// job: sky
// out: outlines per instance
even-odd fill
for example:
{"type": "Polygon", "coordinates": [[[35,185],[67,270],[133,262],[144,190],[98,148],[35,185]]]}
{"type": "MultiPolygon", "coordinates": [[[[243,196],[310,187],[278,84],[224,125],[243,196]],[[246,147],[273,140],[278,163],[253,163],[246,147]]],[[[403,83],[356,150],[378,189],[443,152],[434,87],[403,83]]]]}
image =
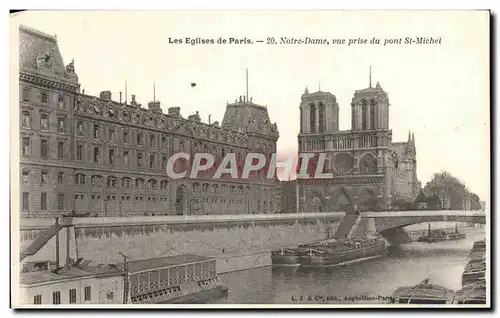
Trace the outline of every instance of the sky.
{"type": "Polygon", "coordinates": [[[390,125],[394,141],[407,141],[409,129],[415,134],[418,176],[424,186],[434,173],[444,169],[456,176],[483,199],[489,201],[490,179],[489,21],[487,12],[473,11],[179,11],[91,11],[87,12],[43,11],[17,14],[11,20],[11,27],[22,24],[56,36],[65,65],[75,59],[75,69],[85,93],[98,96],[101,91],[111,90],[114,100],[119,100],[119,91],[124,92],[126,79],[128,95],[135,94],[137,101],[145,106],[153,99],[153,82],[156,89],[156,99],[161,101],[164,112],[171,106],[179,106],[184,117],[199,111],[203,121],[208,122],[208,117],[221,123],[227,102],[246,94],[245,69],[249,72],[248,93],[255,103],[266,106],[272,122],[277,122],[279,132],[278,153],[280,157],[296,153],[299,128],[299,108],[301,95],[307,86],[309,92],[328,91],[335,95],[340,107],[340,130],[350,129],[351,100],[355,91],[369,86],[369,68],[372,67],[372,83],[378,82],[388,94],[390,103],[390,125]],[[267,39],[272,37],[279,42],[280,37],[340,39],[381,39],[381,45],[267,45],[267,39]],[[170,44],[170,39],[183,39],[187,37],[207,39],[230,38],[261,40],[265,43],[243,44],[170,44]],[[428,37],[441,38],[441,44],[429,45],[383,44],[386,39],[397,39],[406,37],[428,37]]]}

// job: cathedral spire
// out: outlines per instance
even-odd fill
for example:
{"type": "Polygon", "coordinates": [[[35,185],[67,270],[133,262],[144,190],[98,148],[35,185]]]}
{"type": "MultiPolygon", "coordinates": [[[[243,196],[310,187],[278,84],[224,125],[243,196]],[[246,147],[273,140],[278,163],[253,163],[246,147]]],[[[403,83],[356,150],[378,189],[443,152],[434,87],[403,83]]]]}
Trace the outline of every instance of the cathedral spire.
{"type": "Polygon", "coordinates": [[[409,129],[408,136],[408,141],[407,141],[409,145],[411,142],[411,132],[409,129]]]}
{"type": "Polygon", "coordinates": [[[412,133],[412,145],[415,150],[415,140],[414,133],[412,133]]]}
{"type": "Polygon", "coordinates": [[[371,89],[372,85],[372,68],[370,65],[369,72],[369,86],[371,89]]]}
{"type": "Polygon", "coordinates": [[[309,94],[309,92],[307,86],[306,86],[304,94],[309,94]]]}

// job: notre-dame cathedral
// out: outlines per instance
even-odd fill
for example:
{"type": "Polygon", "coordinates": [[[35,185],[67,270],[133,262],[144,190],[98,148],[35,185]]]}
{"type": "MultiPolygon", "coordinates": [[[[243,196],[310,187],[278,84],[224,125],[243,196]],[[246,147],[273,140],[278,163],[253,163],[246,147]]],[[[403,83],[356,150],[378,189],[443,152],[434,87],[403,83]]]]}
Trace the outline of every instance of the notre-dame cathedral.
{"type": "Polygon", "coordinates": [[[339,106],[333,93],[318,91],[310,94],[307,88],[301,98],[300,109],[300,133],[298,139],[299,153],[327,153],[324,171],[332,173],[334,177],[323,179],[298,179],[298,200],[300,212],[343,211],[354,204],[358,209],[375,211],[385,209],[395,208],[399,205],[413,202],[420,188],[416,172],[416,151],[414,135],[409,133],[407,142],[393,142],[389,121],[389,97],[379,83],[372,87],[370,75],[370,84],[368,88],[355,91],[351,104],[351,130],[339,131],[339,106]]]}

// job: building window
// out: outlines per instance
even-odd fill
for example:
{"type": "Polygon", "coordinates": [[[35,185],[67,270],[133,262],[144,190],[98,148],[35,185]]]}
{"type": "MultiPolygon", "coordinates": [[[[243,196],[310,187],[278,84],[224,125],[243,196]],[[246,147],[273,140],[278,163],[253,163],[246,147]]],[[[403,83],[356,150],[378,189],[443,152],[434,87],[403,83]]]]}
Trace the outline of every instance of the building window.
{"type": "Polygon", "coordinates": [[[91,286],[85,286],[84,291],[84,301],[90,301],[91,299],[91,286]]]}
{"type": "Polygon", "coordinates": [[[85,175],[80,173],[75,175],[75,184],[85,184],[85,175]]]}
{"type": "Polygon", "coordinates": [[[129,141],[129,136],[128,131],[125,130],[123,133],[123,143],[127,143],[128,145],[129,141]]]}
{"type": "Polygon", "coordinates": [[[27,111],[23,111],[22,116],[22,127],[25,128],[30,128],[31,126],[31,122],[30,113],[27,111]]]}
{"type": "Polygon", "coordinates": [[[310,106],[310,110],[309,114],[310,118],[310,132],[312,133],[316,132],[316,110],[315,105],[311,104],[310,106]]]}
{"type": "Polygon", "coordinates": [[[151,189],[155,189],[156,185],[156,180],[152,179],[151,178],[148,182],[148,188],[151,189]]]}
{"type": "Polygon", "coordinates": [[[48,156],[48,141],[46,140],[41,140],[41,157],[43,158],[47,158],[48,156]]]}
{"type": "Polygon", "coordinates": [[[23,192],[22,197],[22,209],[25,210],[29,210],[29,193],[25,192],[23,192]]]}
{"type": "Polygon", "coordinates": [[[64,109],[65,107],[64,100],[64,96],[59,96],[58,99],[58,105],[59,109],[64,109]]]}
{"type": "Polygon", "coordinates": [[[57,206],[58,210],[64,210],[64,194],[58,194],[57,199],[57,206]]]}
{"type": "Polygon", "coordinates": [[[44,113],[41,117],[41,130],[44,131],[48,131],[48,125],[49,127],[48,120],[48,116],[45,114],[44,113]]]}
{"type": "Polygon", "coordinates": [[[130,165],[129,164],[129,151],[125,150],[123,153],[123,164],[126,166],[130,165]]]}
{"type": "Polygon", "coordinates": [[[64,180],[64,174],[63,172],[59,172],[58,175],[58,184],[63,184],[64,180]]]}
{"type": "Polygon", "coordinates": [[[363,99],[362,102],[362,110],[361,114],[362,124],[362,130],[366,130],[368,125],[367,126],[368,116],[368,106],[367,101],[363,99]]]}
{"type": "Polygon", "coordinates": [[[137,145],[143,146],[142,145],[142,133],[139,132],[137,135],[137,145]]]}
{"type": "Polygon", "coordinates": [[[83,123],[82,121],[78,121],[77,126],[77,132],[78,136],[83,136],[84,134],[83,123]]]}
{"type": "Polygon", "coordinates": [[[77,145],[77,157],[76,159],[80,161],[84,160],[83,159],[83,145],[77,145]]]}
{"type": "Polygon", "coordinates": [[[155,156],[156,155],[152,154],[150,156],[149,164],[149,168],[152,169],[154,168],[155,156]]]}
{"type": "Polygon", "coordinates": [[[62,134],[65,132],[64,129],[65,123],[64,118],[58,118],[58,132],[62,134]]]}
{"type": "Polygon", "coordinates": [[[42,105],[45,106],[48,104],[48,94],[46,92],[42,92],[41,95],[41,97],[42,105]]]}
{"type": "Polygon", "coordinates": [[[93,162],[95,163],[99,163],[99,147],[94,147],[93,156],[93,160],[94,158],[93,162]]]}
{"type": "Polygon", "coordinates": [[[167,189],[168,183],[168,181],[164,180],[163,179],[160,183],[160,186],[162,190],[163,190],[167,189]]]}
{"type": "Polygon", "coordinates": [[[129,188],[131,183],[131,179],[126,177],[125,177],[121,179],[123,180],[122,181],[121,186],[124,188],[129,188]]]}
{"type": "Polygon", "coordinates": [[[30,102],[30,89],[26,88],[23,88],[23,101],[26,102],[30,102]]]}
{"type": "Polygon", "coordinates": [[[64,143],[62,142],[58,142],[58,150],[57,155],[58,153],[58,158],[61,159],[64,157],[64,143]]]}
{"type": "Polygon", "coordinates": [[[138,152],[137,155],[137,165],[138,167],[142,167],[142,163],[143,157],[142,153],[138,152]]]}
{"type": "Polygon", "coordinates": [[[34,298],[34,305],[35,303],[37,305],[42,304],[42,295],[35,295],[34,298]]]}
{"type": "Polygon", "coordinates": [[[102,177],[97,175],[95,175],[91,177],[91,184],[94,185],[102,185],[102,177]]]}
{"type": "Polygon", "coordinates": [[[180,143],[180,152],[184,152],[185,146],[184,141],[181,140],[180,143]]]}
{"type": "Polygon", "coordinates": [[[162,156],[162,169],[166,169],[167,163],[167,158],[166,156],[162,156]]]}
{"type": "Polygon", "coordinates": [[[81,111],[83,110],[82,107],[82,101],[79,99],[77,99],[76,103],[76,107],[77,111],[81,111]]]}
{"type": "Polygon", "coordinates": [[[155,147],[155,143],[156,139],[155,140],[155,135],[150,134],[152,135],[148,136],[150,137],[150,147],[155,147]]]}
{"type": "Polygon", "coordinates": [[[112,150],[109,150],[109,164],[114,164],[114,149],[110,149],[112,150]]]}
{"type": "Polygon", "coordinates": [[[144,184],[144,179],[139,178],[137,179],[136,180],[136,187],[139,188],[143,188],[144,184]]]}
{"type": "Polygon", "coordinates": [[[98,139],[99,139],[99,125],[94,125],[93,130],[93,138],[98,139]]]}
{"type": "Polygon", "coordinates": [[[46,171],[42,171],[41,174],[41,184],[46,184],[47,182],[48,176],[48,172],[46,171]]]}
{"type": "Polygon", "coordinates": [[[107,187],[116,187],[116,177],[112,176],[109,176],[107,179],[107,187]]]}
{"type": "Polygon", "coordinates": [[[22,172],[22,182],[24,183],[28,183],[29,181],[29,172],[30,171],[26,170],[22,172]]]}
{"type": "Polygon", "coordinates": [[[47,193],[41,193],[41,210],[47,210],[47,193]]]}
{"type": "Polygon", "coordinates": [[[24,155],[28,155],[30,152],[30,139],[27,137],[23,137],[22,140],[22,154],[24,155]]]}
{"type": "Polygon", "coordinates": [[[115,138],[115,129],[113,128],[109,128],[109,140],[110,142],[114,142],[115,138]]]}
{"type": "Polygon", "coordinates": [[[164,148],[166,147],[166,137],[164,136],[162,136],[161,143],[161,147],[164,148]]]}
{"type": "Polygon", "coordinates": [[[53,304],[60,304],[61,302],[60,292],[58,290],[57,292],[53,292],[53,304]]]}
{"type": "Polygon", "coordinates": [[[76,303],[76,289],[70,289],[69,292],[69,302],[70,304],[75,303],[76,303]]]}

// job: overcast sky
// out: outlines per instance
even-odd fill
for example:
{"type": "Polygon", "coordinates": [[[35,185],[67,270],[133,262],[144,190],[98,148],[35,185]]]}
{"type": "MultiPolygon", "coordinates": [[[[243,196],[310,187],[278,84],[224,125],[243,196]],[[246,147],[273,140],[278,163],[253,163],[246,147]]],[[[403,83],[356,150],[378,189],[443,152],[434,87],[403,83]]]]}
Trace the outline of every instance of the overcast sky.
{"type": "Polygon", "coordinates": [[[249,68],[249,94],[256,103],[267,106],[272,122],[277,122],[279,131],[278,152],[282,154],[294,153],[297,148],[300,97],[307,85],[310,92],[317,91],[320,82],[322,91],[329,91],[336,96],[340,106],[340,130],[350,129],[350,104],[354,91],[368,87],[370,64],[374,85],[378,80],[390,99],[390,126],[393,132],[393,141],[406,141],[409,129],[416,134],[418,176],[424,186],[435,171],[446,170],[458,177],[483,199],[489,198],[490,161],[489,134],[489,23],[486,12],[397,12],[345,12],[340,11],[306,12],[229,12],[62,12],[33,12],[20,14],[13,21],[57,36],[65,65],[74,58],[76,71],[86,94],[98,95],[100,91],[111,90],[116,101],[127,78],[129,95],[136,94],[138,102],[144,105],[153,98],[153,82],[156,82],[156,98],[161,101],[164,112],[171,106],[180,106],[184,118],[198,110],[203,121],[222,120],[226,103],[245,93],[245,69],[249,68]],[[441,37],[441,45],[335,45],[269,45],[263,44],[243,45],[203,45],[169,44],[169,38],[205,38],[232,37],[266,41],[267,37],[306,37],[319,38],[380,38],[383,44],[385,38],[398,38],[428,36],[441,37]],[[193,82],[198,83],[193,89],[189,84],[193,82]]]}

